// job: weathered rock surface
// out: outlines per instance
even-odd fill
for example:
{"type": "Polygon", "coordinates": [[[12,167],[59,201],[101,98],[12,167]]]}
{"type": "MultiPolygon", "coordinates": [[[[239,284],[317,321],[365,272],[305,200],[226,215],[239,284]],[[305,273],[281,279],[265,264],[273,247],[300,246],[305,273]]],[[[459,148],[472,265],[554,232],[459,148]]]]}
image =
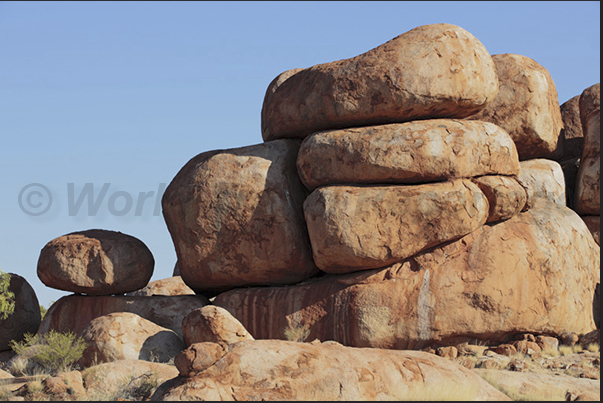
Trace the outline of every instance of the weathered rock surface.
{"type": "Polygon", "coordinates": [[[180,273],[185,283],[195,291],[207,294],[240,286],[256,285],[292,284],[303,280],[319,272],[313,262],[306,227],[304,221],[302,205],[307,193],[299,179],[295,164],[300,142],[295,140],[278,140],[272,142],[234,149],[202,153],[189,161],[175,177],[165,191],[162,202],[164,216],[176,248],[180,273]]]}
{"type": "Polygon", "coordinates": [[[41,281],[48,287],[71,292],[92,295],[105,295],[118,294],[136,290],[146,286],[153,273],[154,267],[154,259],[151,252],[143,242],[136,238],[120,232],[97,229],[63,235],[52,240],[45,245],[40,254],[37,267],[37,274],[41,281]]]}
{"type": "Polygon", "coordinates": [[[45,395],[54,401],[66,401],[87,400],[87,394],[83,384],[83,379],[80,371],[74,370],[75,371],[62,372],[54,376],[44,379],[42,383],[44,387],[45,395]]]}
{"type": "Polygon", "coordinates": [[[152,361],[165,363],[174,358],[182,350],[186,347],[182,339],[173,331],[158,325],[133,313],[127,312],[117,312],[95,318],[82,330],[82,337],[86,342],[87,346],[80,361],[81,366],[88,367],[101,363],[127,359],[152,361]]]}
{"type": "Polygon", "coordinates": [[[9,343],[12,340],[21,341],[25,333],[35,334],[38,330],[41,320],[40,306],[34,290],[24,277],[9,272],[10,278],[10,282],[8,290],[14,294],[15,302],[14,312],[5,319],[0,319],[0,351],[12,350],[9,343]]]}
{"type": "Polygon", "coordinates": [[[188,377],[205,370],[214,364],[225,355],[227,354],[228,347],[227,344],[215,342],[197,342],[192,344],[177,355],[174,361],[175,366],[178,368],[180,376],[188,377]]]}
{"type": "Polygon", "coordinates": [[[542,198],[566,206],[565,180],[563,175],[563,171],[559,163],[553,160],[545,159],[533,159],[520,162],[521,169],[517,178],[520,184],[526,189],[527,195],[526,209],[532,206],[537,198],[542,198]]]}
{"type": "Polygon", "coordinates": [[[490,369],[473,369],[472,371],[480,376],[504,392],[515,400],[559,400],[564,401],[568,391],[575,396],[582,396],[581,400],[600,400],[600,381],[591,379],[583,379],[559,374],[555,375],[541,374],[526,372],[516,372],[504,370],[490,369]]]}
{"type": "Polygon", "coordinates": [[[488,216],[488,201],[477,185],[465,178],[440,183],[406,186],[328,186],[317,189],[309,195],[303,206],[315,262],[320,269],[329,273],[341,273],[381,267],[400,261],[430,247],[459,238],[478,228],[485,223],[488,216]]]}
{"type": "Polygon", "coordinates": [[[139,290],[127,293],[125,294],[128,296],[150,296],[161,295],[165,296],[184,295],[195,295],[195,292],[191,288],[187,286],[179,275],[175,275],[172,277],[149,282],[148,285],[139,290]]]}
{"type": "MultiPolygon", "coordinates": [[[[155,383],[159,385],[178,376],[178,371],[175,366],[162,363],[157,363],[140,360],[120,360],[98,365],[85,369],[82,373],[83,382],[86,388],[88,399],[93,400],[111,400],[112,397],[119,397],[127,389],[131,390],[144,384],[155,383]]],[[[154,392],[155,387],[149,392],[154,392]]]]}
{"type": "Polygon", "coordinates": [[[594,289],[600,277],[600,250],[582,220],[575,212],[559,204],[538,199],[532,209],[493,225],[485,225],[460,239],[431,249],[390,267],[342,275],[329,275],[289,287],[260,287],[234,290],[217,295],[213,303],[230,311],[256,339],[283,339],[286,327],[309,326],[308,339],[335,340],[349,346],[403,349],[419,349],[433,344],[448,345],[477,339],[493,342],[506,342],[509,335],[526,332],[554,335],[569,331],[584,335],[595,328],[592,309],[594,289]]]}
{"type": "Polygon", "coordinates": [[[586,215],[600,215],[600,115],[600,109],[596,109],[585,119],[584,134],[585,138],[583,152],[577,178],[575,197],[575,202],[576,210],[579,214],[586,215]]]}
{"type": "Polygon", "coordinates": [[[596,243],[600,245],[600,216],[583,216],[581,217],[585,223],[592,234],[594,239],[596,243]]]}
{"type": "Polygon", "coordinates": [[[472,35],[460,27],[448,24],[434,24],[417,27],[367,52],[352,58],[318,65],[305,69],[290,70],[280,75],[268,86],[261,113],[263,139],[267,141],[279,138],[302,138],[316,131],[402,122],[426,118],[461,118],[469,116],[482,109],[495,98],[498,88],[498,83],[492,59],[485,47],[472,35]]]}
{"type": "Polygon", "coordinates": [[[518,214],[525,207],[527,200],[527,194],[524,188],[514,177],[510,177],[497,175],[490,175],[473,178],[473,182],[477,184],[488,200],[489,210],[487,222],[494,222],[508,219],[518,214]]]}
{"type": "Polygon", "coordinates": [[[515,146],[509,135],[499,127],[486,122],[445,119],[434,119],[404,123],[335,130],[316,133],[306,138],[301,145],[297,161],[298,171],[305,186],[312,190],[319,186],[346,183],[391,183],[408,184],[434,182],[454,178],[464,178],[491,174],[514,175],[519,174],[519,161],[515,146]]]}
{"type": "Polygon", "coordinates": [[[243,327],[239,321],[235,318],[225,309],[214,305],[207,305],[203,307],[193,310],[183,318],[182,325],[182,331],[186,345],[189,346],[194,343],[209,342],[218,343],[222,342],[228,344],[235,343],[244,340],[253,340],[252,335],[243,327]]]}
{"type": "Polygon", "coordinates": [[[584,133],[588,123],[589,117],[598,110],[600,110],[600,83],[597,83],[585,89],[581,94],[579,99],[579,103],[580,117],[581,122],[583,131],[584,133]]]}
{"type": "Polygon", "coordinates": [[[580,158],[582,154],[584,139],[580,117],[579,100],[581,95],[576,95],[561,105],[560,110],[563,123],[563,128],[560,133],[556,149],[553,155],[553,159],[560,162],[564,160],[575,158],[580,158]]]}
{"type": "Polygon", "coordinates": [[[320,401],[343,400],[397,400],[421,397],[427,400],[439,400],[447,396],[462,396],[460,400],[510,400],[507,396],[497,390],[472,372],[449,360],[425,352],[351,348],[332,342],[312,344],[272,340],[246,341],[229,346],[229,351],[225,356],[204,370],[191,377],[179,377],[160,386],[151,400],[289,400],[320,401]]]}
{"type": "Polygon", "coordinates": [[[556,87],[552,78],[545,68],[530,58],[524,56],[512,54],[499,54],[492,56],[499,82],[499,90],[496,98],[481,111],[468,118],[494,123],[508,132],[515,142],[520,160],[539,158],[551,158],[557,146],[558,139],[563,125],[556,87]]]}
{"type": "Polygon", "coordinates": [[[201,295],[138,297],[118,296],[92,296],[71,295],[60,298],[49,309],[40,325],[39,332],[45,333],[53,329],[59,332],[65,332],[70,331],[76,334],[80,335],[86,326],[94,319],[104,315],[119,312],[128,312],[133,313],[158,325],[173,331],[183,338],[181,326],[183,318],[191,311],[209,304],[209,300],[201,295]]]}

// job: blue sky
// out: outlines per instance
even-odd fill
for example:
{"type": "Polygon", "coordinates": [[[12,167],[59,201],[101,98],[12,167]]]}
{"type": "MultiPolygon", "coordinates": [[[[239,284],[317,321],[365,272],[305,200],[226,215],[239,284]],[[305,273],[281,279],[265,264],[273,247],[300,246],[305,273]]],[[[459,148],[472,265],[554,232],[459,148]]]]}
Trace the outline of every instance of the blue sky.
{"type": "MultiPolygon", "coordinates": [[[[0,201],[0,269],[25,276],[44,306],[68,293],[45,287],[37,277],[36,268],[40,250],[51,239],[74,231],[97,228],[121,231],[143,240],[157,261],[152,281],[171,276],[176,256],[163,217],[154,210],[157,195],[191,157],[204,151],[238,147],[261,143],[260,113],[266,87],[281,71],[354,57],[420,25],[446,22],[460,26],[480,40],[491,54],[512,53],[530,57],[549,70],[556,86],[561,104],[600,80],[600,2],[557,1],[553,2],[405,2],[271,2],[0,2],[0,166],[2,190],[0,201]],[[52,204],[45,214],[33,216],[22,211],[18,198],[23,188],[32,183],[44,185],[52,194],[52,204]],[[91,214],[85,201],[77,211],[74,204],[88,182],[98,197],[105,183],[110,183],[95,215],[91,214]],[[70,215],[69,186],[73,196],[70,215]],[[128,210],[128,194],[133,204],[128,210]]],[[[32,207],[48,201],[42,193],[29,196],[32,207]]]]}

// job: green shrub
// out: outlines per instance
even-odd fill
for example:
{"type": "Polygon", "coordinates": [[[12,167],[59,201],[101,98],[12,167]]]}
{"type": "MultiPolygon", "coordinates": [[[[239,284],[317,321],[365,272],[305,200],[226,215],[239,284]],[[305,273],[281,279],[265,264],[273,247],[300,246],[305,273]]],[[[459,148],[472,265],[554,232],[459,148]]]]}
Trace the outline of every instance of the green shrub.
{"type": "Polygon", "coordinates": [[[10,344],[12,349],[15,353],[19,354],[30,348],[35,348],[35,351],[30,360],[39,365],[51,374],[54,375],[59,372],[66,371],[74,368],[76,362],[81,358],[86,345],[85,341],[71,332],[65,333],[57,332],[52,329],[49,333],[32,335],[25,333],[23,341],[19,342],[11,341],[10,344]]]}
{"type": "Polygon", "coordinates": [[[15,307],[15,297],[14,293],[9,290],[11,275],[0,270],[0,320],[4,320],[8,318],[14,311],[15,307]]]}

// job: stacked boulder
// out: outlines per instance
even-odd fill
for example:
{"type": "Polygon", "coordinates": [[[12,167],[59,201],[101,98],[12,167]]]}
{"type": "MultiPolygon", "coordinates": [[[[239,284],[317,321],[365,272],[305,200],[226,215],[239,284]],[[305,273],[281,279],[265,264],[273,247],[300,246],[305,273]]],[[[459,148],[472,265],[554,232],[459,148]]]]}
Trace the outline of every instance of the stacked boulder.
{"type": "Polygon", "coordinates": [[[50,307],[39,327],[39,333],[45,333],[54,330],[60,332],[72,332],[83,337],[89,344],[81,363],[85,366],[93,363],[121,359],[135,359],[167,361],[175,356],[184,346],[181,326],[182,318],[191,311],[210,303],[205,297],[196,295],[177,295],[173,296],[146,294],[139,296],[124,295],[144,288],[148,284],[154,269],[154,259],[151,252],[143,242],[136,238],[120,232],[94,229],[64,235],[48,242],[41,251],[37,269],[38,277],[46,286],[75,293],[61,298],[50,307]]]}
{"type": "Polygon", "coordinates": [[[592,302],[595,285],[599,280],[600,252],[582,219],[565,205],[565,187],[560,164],[548,158],[555,153],[562,124],[555,86],[546,70],[530,59],[513,55],[491,56],[475,36],[452,24],[435,24],[416,28],[354,58],[283,72],[268,85],[262,109],[262,144],[235,149],[204,152],[190,160],[178,173],[163,195],[163,213],[177,252],[180,275],[189,288],[214,298],[213,304],[227,309],[257,339],[282,339],[286,328],[308,328],[310,339],[333,340],[355,347],[413,348],[478,339],[499,342],[516,333],[559,334],[569,331],[584,334],[594,329],[592,302]],[[505,84],[516,77],[515,70],[523,69],[526,82],[505,84]],[[521,84],[521,92],[510,91],[521,84]]]}
{"type": "Polygon", "coordinates": [[[600,243],[600,132],[600,84],[598,83],[583,91],[579,99],[580,118],[584,137],[584,145],[578,170],[574,195],[574,204],[576,212],[581,215],[598,243],[600,243]]]}

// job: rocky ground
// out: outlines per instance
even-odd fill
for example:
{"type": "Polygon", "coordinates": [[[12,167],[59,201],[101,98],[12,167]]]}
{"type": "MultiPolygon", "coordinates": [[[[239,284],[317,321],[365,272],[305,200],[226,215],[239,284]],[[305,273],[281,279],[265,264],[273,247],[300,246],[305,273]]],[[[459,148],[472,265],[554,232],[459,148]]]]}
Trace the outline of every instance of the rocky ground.
{"type": "MultiPolygon", "coordinates": [[[[464,343],[459,345],[426,351],[446,358],[465,367],[481,377],[512,400],[559,400],[563,401],[590,400],[600,400],[600,354],[598,343],[593,343],[585,348],[578,344],[572,346],[564,345],[539,351],[528,350],[525,354],[498,347],[494,348],[476,344],[464,343]]],[[[15,377],[8,372],[0,370],[0,399],[7,401],[88,400],[121,400],[138,401],[149,400],[160,385],[167,381],[178,377],[179,371],[173,363],[157,363],[139,360],[120,360],[89,367],[82,371],[76,370],[62,373],[56,376],[42,375],[26,377],[15,377]]],[[[423,396],[409,395],[409,400],[432,400],[436,398],[444,400],[471,400],[455,391],[432,391],[423,396]]],[[[2,358],[5,362],[11,354],[5,354],[2,358]]]]}

